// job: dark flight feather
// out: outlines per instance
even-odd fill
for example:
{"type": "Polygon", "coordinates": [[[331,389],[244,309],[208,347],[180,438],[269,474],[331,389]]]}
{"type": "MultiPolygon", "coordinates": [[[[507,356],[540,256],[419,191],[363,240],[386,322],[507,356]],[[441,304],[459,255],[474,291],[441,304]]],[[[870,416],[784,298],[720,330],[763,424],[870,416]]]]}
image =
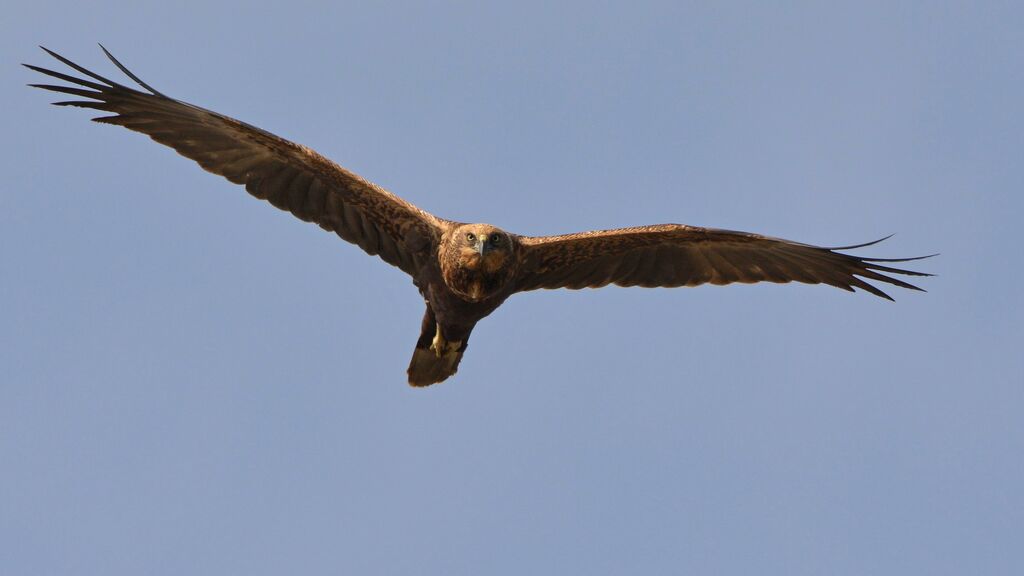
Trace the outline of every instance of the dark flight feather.
{"type": "Polygon", "coordinates": [[[140,92],[96,74],[50,50],[43,48],[51,56],[99,83],[36,66],[24,65],[30,69],[78,86],[35,84],[29,86],[90,99],[63,101],[55,104],[95,109],[116,114],[94,118],[97,122],[119,125],[144,134],[195,161],[204,169],[245,187],[250,193],[304,220],[313,222],[411,274],[415,274],[418,262],[429,255],[426,251],[445,227],[445,222],[333,163],[314,151],[232,118],[163,95],[126,68],[104,48],[104,52],[119,69],[150,93],[140,92]]]}
{"type": "Polygon", "coordinates": [[[891,301],[891,296],[860,278],[882,282],[908,289],[924,291],[919,287],[882,273],[923,276],[928,274],[881,265],[875,262],[905,262],[929,257],[890,259],[862,258],[837,251],[873,245],[886,239],[845,247],[825,248],[749,233],[672,224],[542,237],[520,237],[522,263],[516,279],[516,290],[523,291],[539,289],[599,287],[607,285],[662,287],[693,286],[705,283],[717,284],[768,282],[783,283],[794,281],[812,284],[823,283],[850,291],[856,287],[891,301]]]}

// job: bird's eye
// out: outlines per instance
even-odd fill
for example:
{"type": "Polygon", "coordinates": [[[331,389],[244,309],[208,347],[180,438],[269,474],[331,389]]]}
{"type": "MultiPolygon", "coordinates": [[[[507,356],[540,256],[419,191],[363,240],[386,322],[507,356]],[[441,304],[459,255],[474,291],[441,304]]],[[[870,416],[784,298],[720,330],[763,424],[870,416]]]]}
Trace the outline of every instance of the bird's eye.
{"type": "Polygon", "coordinates": [[[490,242],[495,245],[499,244],[501,240],[500,235],[496,234],[492,234],[490,238],[490,242]]]}
{"type": "Polygon", "coordinates": [[[466,239],[470,242],[475,242],[476,238],[476,236],[472,233],[467,233],[466,235],[466,239]]]}

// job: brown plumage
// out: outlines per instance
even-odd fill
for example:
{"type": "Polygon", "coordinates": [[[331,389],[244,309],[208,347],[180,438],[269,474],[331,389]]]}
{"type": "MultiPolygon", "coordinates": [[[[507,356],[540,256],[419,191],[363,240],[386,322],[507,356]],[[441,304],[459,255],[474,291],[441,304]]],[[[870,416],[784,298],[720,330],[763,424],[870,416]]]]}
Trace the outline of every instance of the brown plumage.
{"type": "Polygon", "coordinates": [[[144,83],[104,50],[113,63],[147,92],[133,89],[99,76],[44,48],[50,55],[92,80],[29,65],[30,69],[78,86],[35,84],[31,86],[84,98],[55,104],[97,109],[111,114],[93,120],[138,131],[196,161],[204,169],[245,187],[251,194],[331,232],[408,273],[426,301],[426,310],[408,373],[410,384],[424,386],[442,381],[456,372],[474,326],[515,292],[539,289],[621,286],[669,287],[761,282],[826,284],[851,291],[856,288],[892,300],[867,279],[915,290],[921,289],[887,274],[929,276],[881,264],[919,259],[879,259],[858,257],[838,252],[880,242],[835,248],[823,248],[755,234],[671,224],[543,237],[518,236],[486,224],[466,224],[438,218],[348,171],[310,149],[234,119],[167,97],[144,83]]]}

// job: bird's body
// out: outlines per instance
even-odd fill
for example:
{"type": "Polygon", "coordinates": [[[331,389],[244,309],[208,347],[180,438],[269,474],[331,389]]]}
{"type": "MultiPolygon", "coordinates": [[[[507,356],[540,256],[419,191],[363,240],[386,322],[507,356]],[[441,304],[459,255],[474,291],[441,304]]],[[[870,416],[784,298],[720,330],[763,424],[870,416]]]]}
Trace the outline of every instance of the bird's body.
{"type": "Polygon", "coordinates": [[[669,287],[761,282],[823,283],[850,291],[857,287],[889,300],[889,296],[864,279],[920,290],[887,274],[928,275],[879,264],[917,259],[883,259],[858,257],[839,252],[876,243],[828,249],[749,233],[672,224],[541,237],[519,236],[488,224],[466,224],[438,218],[354,174],[309,149],[229,117],[167,97],[148,86],[107,53],[111,60],[148,93],[115,83],[47,50],[53,56],[93,81],[34,66],[26,67],[77,86],[32,84],[40,88],[84,98],[55,104],[90,108],[114,113],[94,120],[124,126],[171,147],[209,171],[245,186],[249,193],[341,237],[409,274],[427,305],[420,332],[408,370],[409,382],[417,387],[440,382],[456,372],[475,325],[515,293],[539,289],[621,286],[669,287]]]}
{"type": "Polygon", "coordinates": [[[512,274],[516,267],[507,263],[512,262],[517,241],[514,237],[487,225],[453,226],[438,239],[437,257],[428,259],[414,280],[427,306],[413,358],[407,371],[410,383],[417,385],[429,385],[440,381],[454,373],[468,344],[470,334],[477,323],[498,308],[513,293],[512,274]],[[501,247],[495,247],[485,254],[467,240],[466,234],[473,234],[473,238],[489,238],[498,234],[505,241],[501,247]]]}

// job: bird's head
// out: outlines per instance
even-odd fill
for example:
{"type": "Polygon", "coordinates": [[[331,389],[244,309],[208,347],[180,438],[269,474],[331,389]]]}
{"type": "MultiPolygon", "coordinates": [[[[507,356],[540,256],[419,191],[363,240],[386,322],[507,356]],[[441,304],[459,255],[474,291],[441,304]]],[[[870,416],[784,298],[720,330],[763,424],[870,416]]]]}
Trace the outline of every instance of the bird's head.
{"type": "Polygon", "coordinates": [[[471,224],[461,226],[455,230],[452,240],[458,247],[458,258],[460,266],[471,270],[489,273],[497,272],[509,261],[512,246],[511,237],[505,232],[491,225],[485,224],[471,224]]]}
{"type": "Polygon", "coordinates": [[[512,235],[494,226],[487,224],[468,224],[459,226],[450,232],[445,240],[446,248],[443,252],[441,264],[445,280],[451,289],[461,296],[471,301],[483,300],[499,291],[511,277],[514,267],[515,240],[512,235]]]}

